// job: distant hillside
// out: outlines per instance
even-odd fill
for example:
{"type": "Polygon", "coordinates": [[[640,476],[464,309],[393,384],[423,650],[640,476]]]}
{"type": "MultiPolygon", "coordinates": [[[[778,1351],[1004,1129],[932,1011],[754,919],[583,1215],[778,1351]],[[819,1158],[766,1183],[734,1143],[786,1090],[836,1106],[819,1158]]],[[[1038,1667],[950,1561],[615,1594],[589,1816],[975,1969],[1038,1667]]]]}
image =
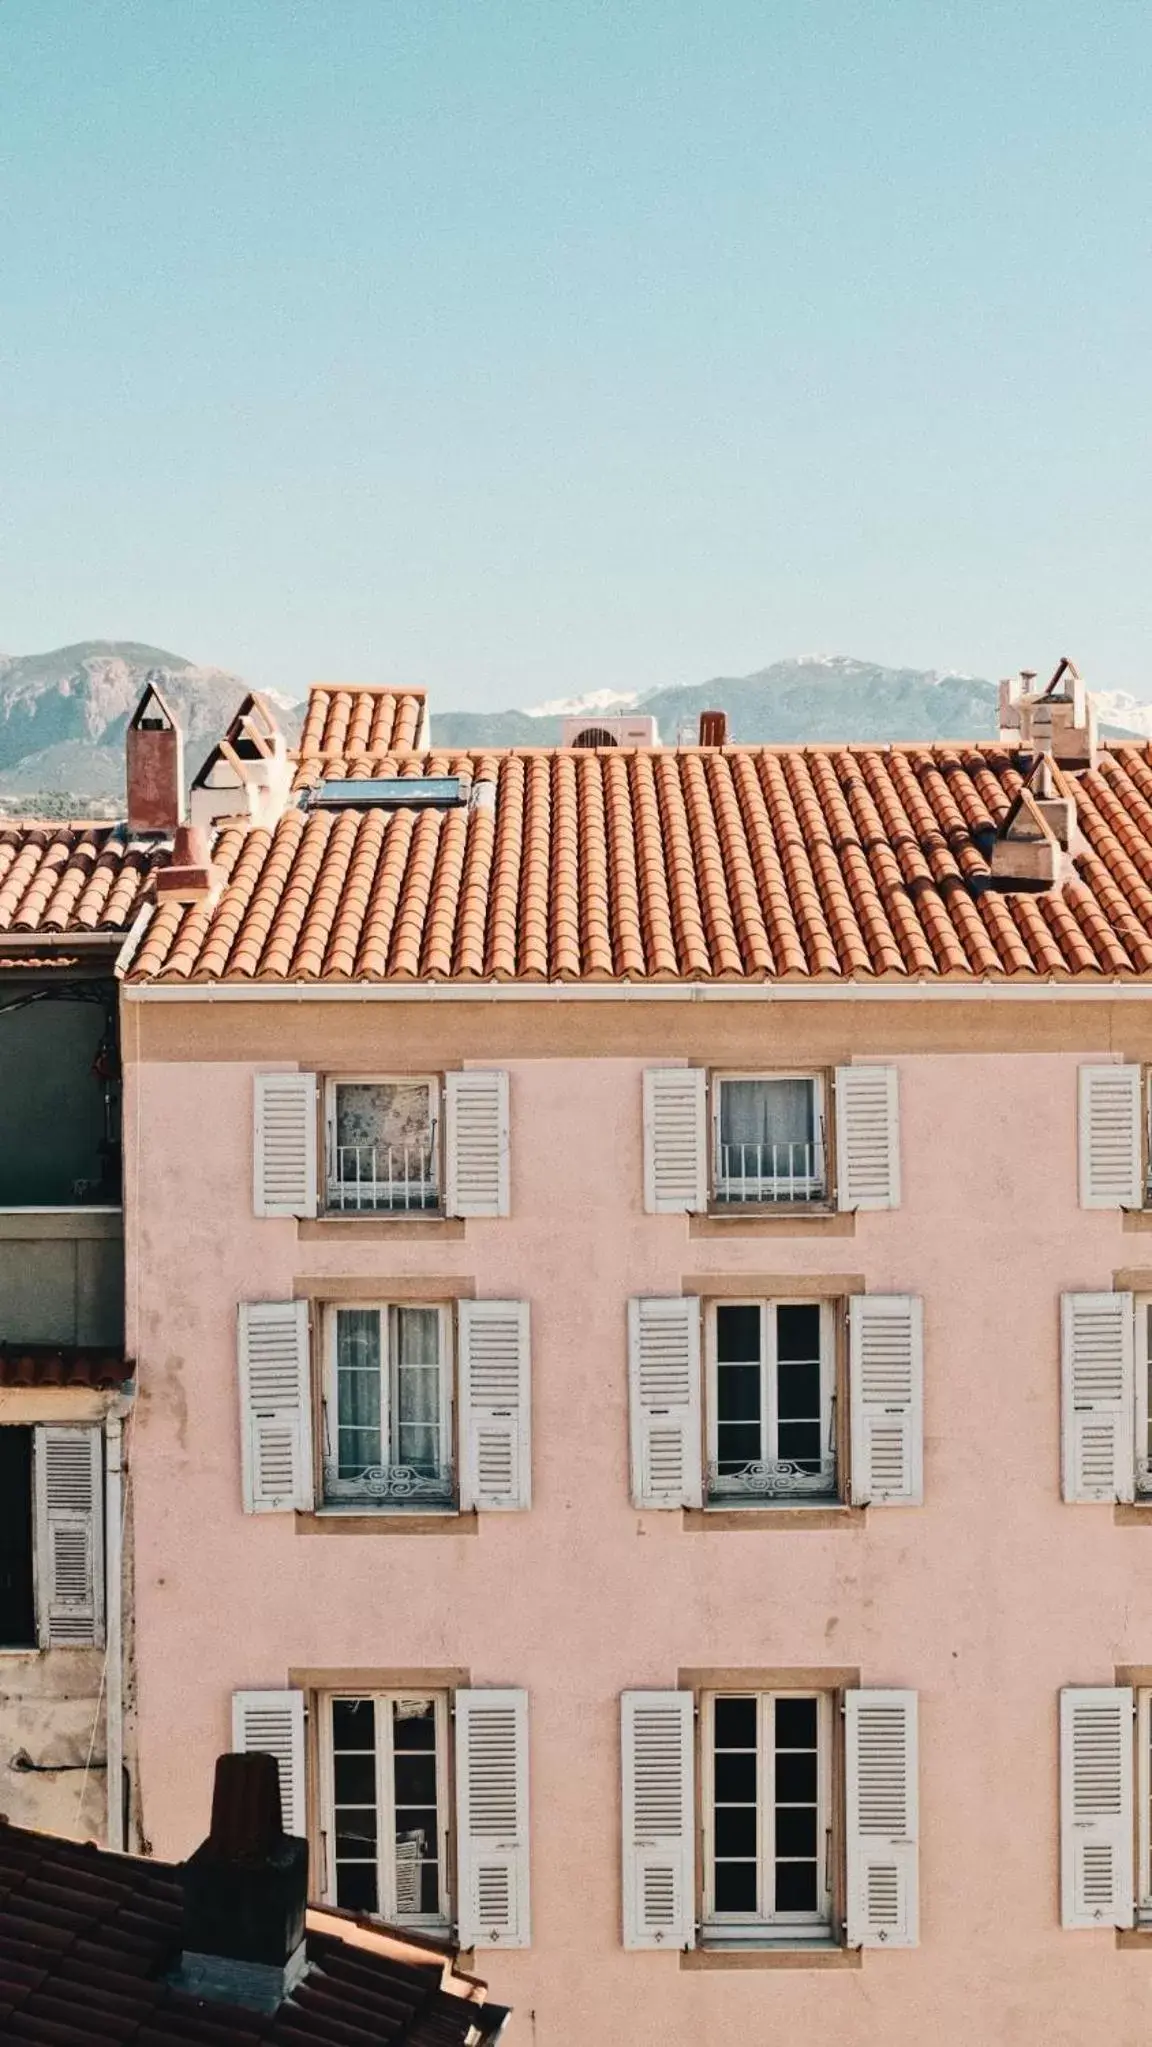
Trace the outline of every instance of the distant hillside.
{"type": "MultiPolygon", "coordinates": [[[[247,688],[242,677],[217,668],[198,666],[171,652],[132,642],[91,641],[34,656],[0,657],[0,813],[116,816],[123,806],[124,728],[151,673],[183,724],[189,777],[225,728],[247,688]]],[[[702,708],[726,710],[732,739],[747,742],[871,742],[993,738],[997,729],[997,688],[991,681],[952,673],[883,667],[844,656],[777,662],[752,674],[651,691],[639,696],[600,690],[565,707],[603,716],[636,707],[655,717],[664,744],[694,738],[702,708]]],[[[536,746],[558,742],[562,723],[558,704],[477,714],[438,710],[432,693],[432,742],[439,747],[536,746]]],[[[1098,697],[1105,733],[1152,733],[1152,708],[1118,692],[1098,697]]],[[[297,736],[302,707],[275,696],[276,710],[287,736],[297,736]]]]}
{"type": "MultiPolygon", "coordinates": [[[[149,675],[153,675],[184,728],[186,768],[190,777],[234,713],[247,688],[241,677],[214,667],[200,667],[169,651],[133,642],[89,641],[35,656],[0,656],[0,806],[9,811],[91,809],[97,814],[115,814],[123,802],[125,728],[149,675]]],[[[295,726],[295,712],[284,721],[295,726]]]]}

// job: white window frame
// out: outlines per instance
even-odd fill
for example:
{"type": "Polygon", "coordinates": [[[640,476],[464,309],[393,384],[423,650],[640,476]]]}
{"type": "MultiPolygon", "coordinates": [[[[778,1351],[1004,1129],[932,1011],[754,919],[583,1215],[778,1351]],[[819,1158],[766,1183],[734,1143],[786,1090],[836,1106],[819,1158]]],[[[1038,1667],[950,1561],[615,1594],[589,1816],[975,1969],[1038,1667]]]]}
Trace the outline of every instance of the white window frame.
{"type": "Polygon", "coordinates": [[[702,1943],[707,1946],[829,1943],[833,1938],[832,1860],[835,1846],[833,1827],[833,1731],[836,1700],[832,1692],[816,1688],[788,1687],[767,1691],[733,1686],[705,1691],[700,1697],[700,1734],[702,1943]],[[757,1700],[757,1798],[759,1882],[763,1909],[774,1875],[774,1802],[772,1793],[775,1752],[772,1724],[773,1707],[778,1699],[814,1699],[817,1703],[817,1823],[819,1902],[816,1912],[716,1912],[712,1900],[714,1838],[714,1710],[716,1699],[750,1697],[757,1700]]]}
{"type": "Polygon", "coordinates": [[[1137,1810],[1137,1877],[1136,1916],[1138,1924],[1146,1928],[1152,1927],[1152,1688],[1140,1687],[1136,1694],[1136,1734],[1137,1748],[1135,1777],[1137,1810]]]}
{"type": "Polygon", "coordinates": [[[822,1070],[805,1069],[765,1070],[714,1071],[709,1077],[710,1094],[708,1183],[711,1203],[723,1213],[745,1210],[774,1212],[778,1210],[820,1208],[829,1204],[833,1196],[831,1169],[832,1149],[828,1117],[828,1079],[822,1070]],[[719,1173],[722,1088],[730,1082],[783,1082],[796,1080],[807,1082],[813,1090],[813,1120],[817,1143],[823,1155],[823,1173],[813,1179],[810,1191],[789,1196],[763,1195],[742,1201],[723,1198],[721,1188],[726,1184],[719,1173]]]}
{"type": "Polygon", "coordinates": [[[456,1432],[454,1314],[450,1305],[437,1301],[364,1299],[325,1302],[323,1313],[322,1441],[323,1447],[322,1495],[325,1508],[361,1512],[456,1512],[459,1494],[459,1456],[456,1432]],[[331,1490],[327,1466],[338,1464],[338,1314],[346,1311],[375,1313],[380,1317],[381,1399],[381,1449],[389,1454],[380,1463],[401,1468],[393,1452],[397,1362],[393,1354],[392,1325],[393,1310],[428,1309],[438,1316],[440,1389],[439,1425],[443,1459],[451,1471],[451,1496],[424,1493],[376,1498],[331,1490]]]}
{"type": "Polygon", "coordinates": [[[790,1296],[711,1298],[705,1304],[705,1383],[707,1473],[715,1471],[719,1451],[718,1418],[719,1363],[718,1356],[718,1309],[733,1307],[753,1307],[759,1310],[761,1334],[761,1458],[766,1462],[778,1461],[777,1362],[777,1333],[776,1310],[784,1306],[816,1307],[819,1311],[821,1384],[820,1393],[821,1440],[833,1462],[832,1488],[808,1493],[801,1489],[771,1493],[722,1491],[706,1477],[706,1503],[714,1507],[758,1507],[835,1504],[844,1496],[836,1442],[837,1346],[836,1304],[832,1301],[790,1296]]]}
{"type": "MultiPolygon", "coordinates": [[[[445,1213],[444,1090],[442,1076],[421,1073],[407,1074],[373,1072],[365,1074],[342,1073],[325,1078],[323,1205],[326,1216],[398,1220],[441,1217],[445,1213]],[[336,1173],[338,1090],[354,1086],[387,1086],[414,1087],[424,1085],[429,1092],[434,1203],[398,1203],[394,1206],[356,1203],[332,1198],[344,1184],[355,1186],[356,1182],[342,1183],[336,1173]]],[[[397,1187],[411,1183],[396,1182],[397,1187]]]]}
{"type": "Polygon", "coordinates": [[[335,1847],[335,1755],[333,1739],[333,1704],[346,1699],[373,1701],[376,1758],[377,1872],[378,1899],[376,1916],[395,1924],[441,1933],[450,1931],[453,1923],[452,1807],[451,1800],[450,1746],[451,1694],[414,1685],[406,1689],[360,1690],[349,1686],[320,1694],[320,1816],[324,1901],[335,1907],[338,1898],[335,1847]],[[435,1707],[436,1788],[441,1906],[440,1913],[401,1914],[396,1906],[397,1886],[395,1841],[392,1714],[379,1709],[404,1701],[429,1700],[435,1707]]]}
{"type": "Polygon", "coordinates": [[[1134,1486],[1136,1503],[1152,1507],[1152,1431],[1150,1425],[1149,1379],[1152,1374],[1152,1294],[1137,1294],[1133,1301],[1134,1327],[1135,1454],[1134,1486]]]}

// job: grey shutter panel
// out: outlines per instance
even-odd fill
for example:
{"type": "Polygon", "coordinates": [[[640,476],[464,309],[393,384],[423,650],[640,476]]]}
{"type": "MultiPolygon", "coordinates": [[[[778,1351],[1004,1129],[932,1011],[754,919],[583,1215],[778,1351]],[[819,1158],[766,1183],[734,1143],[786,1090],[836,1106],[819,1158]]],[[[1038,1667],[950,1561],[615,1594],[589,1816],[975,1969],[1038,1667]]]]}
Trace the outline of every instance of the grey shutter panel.
{"type": "Polygon", "coordinates": [[[304,1695],[301,1690],[239,1690],[232,1697],[232,1744],[235,1752],[264,1752],[274,1755],[279,1770],[283,1827],[288,1834],[299,1838],[307,1835],[305,1772],[306,1768],[304,1695]]]}
{"type": "Polygon", "coordinates": [[[694,1833],[694,1700],[690,1691],[624,1691],[621,1700],[623,1946],[627,1949],[685,1949],[695,1945],[694,1833]]]}
{"type": "Polygon", "coordinates": [[[643,1080],[644,1206],[648,1213],[705,1211],[708,1197],[707,1144],[707,1075],[703,1069],[684,1067],[646,1069],[643,1080]]]}
{"type": "Polygon", "coordinates": [[[849,1379],[851,1431],[851,1497],[854,1504],[896,1505],[919,1504],[923,1497],[923,1325],[921,1300],[912,1296],[854,1295],[849,1301],[849,1379]]]}
{"type": "Polygon", "coordinates": [[[445,1083],[445,1197],[447,1214],[460,1217],[504,1217],[510,1213],[509,1134],[509,1093],[507,1072],[470,1070],[448,1073],[445,1083]]]}
{"type": "Polygon", "coordinates": [[[1069,1688],[1062,1690],[1060,1704],[1061,1752],[1061,1922],[1067,1928],[1130,1927],[1134,1921],[1133,1812],[1134,1694],[1129,1687],[1069,1688]]]}
{"type": "Polygon", "coordinates": [[[850,1947],[915,1947],[918,1943],[918,1727],[917,1694],[911,1690],[849,1690],[845,1695],[845,1735],[847,1888],[846,1939],[850,1947]]]}
{"type": "Polygon", "coordinates": [[[462,1947],[526,1947],[530,1945],[528,1733],[528,1694],[520,1689],[461,1690],[455,1694],[457,1823],[458,1937],[462,1947]]]}
{"type": "Polygon", "coordinates": [[[459,1303],[460,1417],[461,1456],[460,1497],[462,1508],[488,1510],[527,1509],[531,1504],[531,1381],[529,1304],[516,1301],[464,1300],[459,1303]]]}
{"type": "Polygon", "coordinates": [[[700,1507],[702,1500],[700,1305],[695,1297],[637,1297],[628,1303],[630,1435],[632,1503],[641,1508],[700,1507]]]}
{"type": "Polygon", "coordinates": [[[301,1301],[240,1303],[238,1325],[243,1501],[245,1511],[253,1513],[309,1509],[313,1503],[313,1490],[308,1303],[301,1301]]]}
{"type": "Polygon", "coordinates": [[[317,1091],[315,1074],[294,1072],[257,1073],[254,1085],[254,1212],[262,1216],[315,1217],[317,1210],[317,1091]]]}
{"type": "Polygon", "coordinates": [[[104,1561],[102,1495],[102,1431],[97,1427],[42,1425],[35,1429],[35,1560],[38,1635],[41,1647],[101,1646],[104,1639],[104,1561]]]}
{"type": "Polygon", "coordinates": [[[1139,1065],[1114,1063],[1079,1068],[1079,1167],[1081,1207],[1093,1209],[1139,1209],[1143,1203],[1141,1121],[1142,1077],[1139,1065]]]}
{"type": "Polygon", "coordinates": [[[841,1210],[877,1210],[898,1208],[901,1196],[900,1171],[898,1070],[890,1065],[863,1065],[838,1068],[835,1073],[837,1204],[841,1210]]]}
{"type": "Polygon", "coordinates": [[[1070,1293],[1062,1296],[1062,1489],[1066,1502],[1132,1500],[1135,1486],[1134,1296],[1126,1293],[1070,1293]]]}

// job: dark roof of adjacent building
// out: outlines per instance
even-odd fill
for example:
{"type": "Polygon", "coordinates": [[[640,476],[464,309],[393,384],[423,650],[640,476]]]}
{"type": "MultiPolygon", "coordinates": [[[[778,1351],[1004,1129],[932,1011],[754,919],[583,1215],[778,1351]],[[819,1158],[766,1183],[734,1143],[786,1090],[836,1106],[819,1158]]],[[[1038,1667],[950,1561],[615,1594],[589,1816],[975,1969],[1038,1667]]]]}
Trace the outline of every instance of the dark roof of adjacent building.
{"type": "Polygon", "coordinates": [[[142,1858],[122,1856],[0,1823],[0,2039],[52,2047],[250,2047],[267,2041],[293,2047],[480,2047],[496,2039],[508,2015],[504,2008],[482,2002],[483,1986],[451,1970],[451,1952],[429,1952],[426,1960],[400,1959],[400,1943],[340,1913],[309,1914],[307,1973],[273,2015],[195,1997],[167,1984],[181,1952],[182,1887],[175,1866],[142,1858]],[[443,1987],[451,1979],[461,1995],[443,1987]]]}
{"type": "Polygon", "coordinates": [[[127,1384],[134,1376],[134,1364],[120,1353],[102,1346],[74,1345],[44,1345],[0,1342],[0,1388],[64,1387],[97,1390],[116,1390],[127,1384]]]}

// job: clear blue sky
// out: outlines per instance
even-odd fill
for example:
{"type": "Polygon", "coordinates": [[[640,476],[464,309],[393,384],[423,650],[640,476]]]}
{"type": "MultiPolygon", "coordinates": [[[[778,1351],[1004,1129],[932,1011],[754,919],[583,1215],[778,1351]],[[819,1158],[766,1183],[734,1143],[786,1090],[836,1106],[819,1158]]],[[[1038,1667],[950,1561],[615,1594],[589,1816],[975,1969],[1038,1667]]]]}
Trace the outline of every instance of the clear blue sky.
{"type": "Polygon", "coordinates": [[[144,638],[297,694],[311,676],[420,681],[442,706],[486,708],[578,690],[695,681],[808,650],[996,674],[1073,653],[1094,681],[1152,696],[1150,123],[1152,12],[1138,0],[708,0],[3,0],[0,25],[0,648],[22,653],[93,635],[144,638]]]}

